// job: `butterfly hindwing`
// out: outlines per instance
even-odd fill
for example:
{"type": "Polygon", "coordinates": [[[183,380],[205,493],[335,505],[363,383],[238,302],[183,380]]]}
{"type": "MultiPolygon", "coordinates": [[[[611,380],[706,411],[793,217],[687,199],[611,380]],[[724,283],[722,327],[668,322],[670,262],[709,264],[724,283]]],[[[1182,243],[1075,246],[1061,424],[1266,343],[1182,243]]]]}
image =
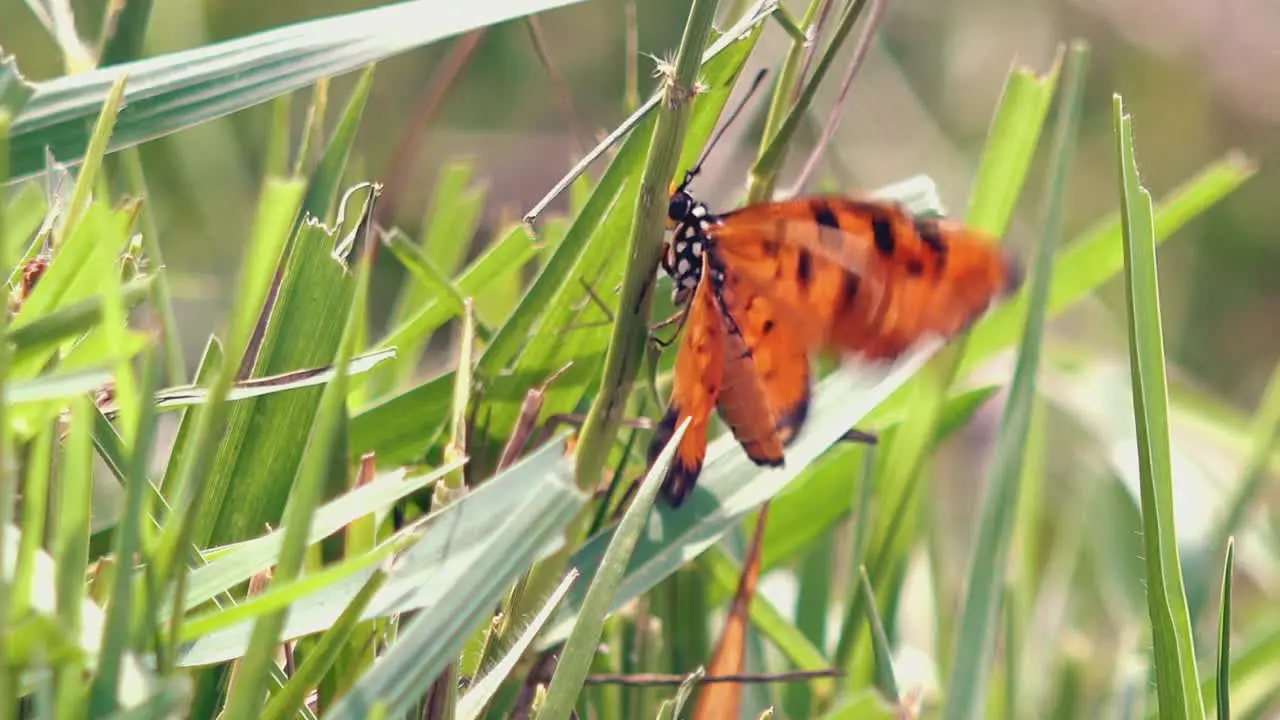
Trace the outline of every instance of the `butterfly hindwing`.
{"type": "Polygon", "coordinates": [[[677,351],[672,391],[667,410],[656,429],[648,450],[649,464],[654,461],[686,417],[692,418],[663,481],[662,495],[671,506],[678,507],[693,488],[701,471],[706,450],[708,421],[721,393],[725,364],[725,327],[709,278],[699,284],[690,301],[681,342],[677,351]]]}
{"type": "MultiPolygon", "coordinates": [[[[725,353],[723,381],[717,407],[720,415],[748,456],[756,465],[779,466],[783,463],[783,443],[779,436],[777,419],[769,401],[763,373],[745,339],[744,322],[750,320],[722,312],[725,337],[725,353]]],[[[709,284],[704,276],[703,284],[709,284]]]]}
{"type": "MultiPolygon", "coordinates": [[[[726,311],[735,323],[750,358],[756,381],[761,387],[767,406],[771,410],[778,439],[785,445],[792,440],[807,416],[810,396],[810,349],[797,332],[793,318],[779,311],[778,304],[737,275],[728,274],[722,294],[726,311]]],[[[732,357],[732,347],[727,353],[732,357]]]]}

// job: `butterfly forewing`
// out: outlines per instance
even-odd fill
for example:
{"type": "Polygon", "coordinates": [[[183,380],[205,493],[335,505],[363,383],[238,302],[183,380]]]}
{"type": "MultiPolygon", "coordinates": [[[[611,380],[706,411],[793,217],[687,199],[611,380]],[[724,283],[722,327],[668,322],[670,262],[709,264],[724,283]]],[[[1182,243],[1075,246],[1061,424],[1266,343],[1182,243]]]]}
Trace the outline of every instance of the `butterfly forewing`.
{"type": "MultiPolygon", "coordinates": [[[[692,489],[701,470],[706,450],[708,421],[720,395],[725,365],[725,329],[711,283],[705,279],[697,288],[691,299],[675,363],[672,391],[667,410],[656,429],[648,450],[649,463],[653,462],[673,435],[676,428],[687,417],[692,418],[663,482],[662,495],[673,506],[679,506],[692,489]]],[[[704,278],[708,277],[704,256],[704,278]]]]}
{"type": "Polygon", "coordinates": [[[965,328],[1000,295],[1018,284],[1010,262],[990,240],[953,222],[915,218],[896,204],[835,197],[817,197],[750,206],[724,215],[710,231],[716,254],[726,267],[726,273],[769,293],[778,305],[796,310],[801,334],[810,346],[833,347],[871,360],[893,359],[929,334],[949,338],[965,328]]]}

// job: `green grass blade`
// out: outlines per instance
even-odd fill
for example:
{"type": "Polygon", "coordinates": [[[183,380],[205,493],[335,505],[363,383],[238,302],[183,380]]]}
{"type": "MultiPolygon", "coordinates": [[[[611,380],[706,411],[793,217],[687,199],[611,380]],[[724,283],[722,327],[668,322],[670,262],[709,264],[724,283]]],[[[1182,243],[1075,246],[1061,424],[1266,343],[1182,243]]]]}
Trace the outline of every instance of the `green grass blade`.
{"type": "MultiPolygon", "coordinates": [[[[5,545],[15,512],[15,499],[18,494],[20,474],[13,459],[14,446],[8,410],[7,382],[0,381],[0,631],[7,629],[11,613],[14,579],[9,574],[9,549],[5,545]]],[[[6,105],[0,105],[0,177],[7,177],[8,159],[8,141],[12,115],[11,111],[6,105]]],[[[19,697],[15,680],[10,673],[0,673],[0,707],[14,707],[19,697]]],[[[0,199],[0,263],[10,256],[9,239],[7,232],[9,220],[8,204],[0,199]]],[[[0,345],[0,377],[7,380],[13,351],[7,342],[0,345]]],[[[0,668],[11,667],[7,645],[0,641],[0,668]]],[[[0,334],[8,336],[9,314],[4,312],[0,317],[0,334]]],[[[3,64],[0,62],[0,77],[3,77],[3,64]]]]}
{"type": "MultiPolygon", "coordinates": [[[[892,659],[893,654],[884,625],[881,619],[875,602],[866,602],[867,620],[871,630],[872,645],[875,661],[875,686],[886,695],[891,702],[897,703],[901,700],[892,659]]],[[[859,566],[858,579],[863,597],[874,598],[875,594],[864,566],[859,566]]]]}
{"type": "MultiPolygon", "coordinates": [[[[56,585],[58,623],[69,635],[77,636],[85,629],[81,609],[86,599],[84,578],[88,560],[87,556],[91,502],[92,460],[90,399],[85,394],[72,403],[70,429],[59,478],[55,491],[52,512],[53,556],[57,570],[56,585]]],[[[59,719],[79,717],[86,697],[86,690],[82,677],[83,670],[79,659],[71,659],[55,665],[55,688],[59,719]]]]}
{"type": "MultiPolygon", "coordinates": [[[[307,544],[314,544],[338,532],[362,516],[386,512],[394,503],[437,480],[447,472],[460,466],[460,461],[421,475],[407,476],[403,470],[395,470],[376,477],[372,482],[335,498],[317,509],[312,520],[307,544]]],[[[277,562],[282,548],[283,530],[278,529],[261,537],[205,552],[208,563],[192,571],[185,610],[193,610],[219,594],[247,580],[254,575],[268,569],[277,562]]],[[[165,620],[168,616],[162,613],[158,619],[165,620]]]]}
{"type": "MultiPolygon", "coordinates": [[[[271,587],[290,583],[302,574],[311,521],[332,468],[334,446],[344,419],[347,388],[346,368],[355,352],[355,328],[365,314],[373,253],[371,228],[373,208],[381,186],[371,188],[356,226],[357,252],[361,253],[357,268],[353,302],[349,303],[338,348],[333,379],[323,389],[297,470],[296,478],[289,488],[287,504],[284,509],[284,533],[279,561],[273,571],[271,587]]],[[[275,647],[285,622],[285,610],[258,617],[236,684],[227,701],[226,711],[229,717],[249,717],[261,711],[268,666],[274,662],[275,647]]],[[[320,226],[315,220],[304,220],[304,226],[320,226]]],[[[331,231],[336,235],[340,227],[331,231]]]]}
{"type": "Polygon", "coordinates": [[[381,399],[357,412],[352,418],[350,426],[350,441],[353,453],[375,452],[381,464],[404,464],[414,462],[434,443],[446,421],[451,401],[454,373],[450,371],[385,399],[381,399]]]}
{"type": "Polygon", "coordinates": [[[133,146],[261,103],[329,77],[349,72],[429,43],[517,17],[571,4],[579,0],[525,0],[457,6],[442,14],[437,0],[413,0],[296,24],[216,44],[75,74],[38,84],[13,126],[11,178],[22,179],[42,171],[46,145],[62,163],[79,162],[87,143],[86,125],[98,112],[114,79],[123,73],[129,76],[129,88],[124,97],[124,107],[107,152],[133,146]]]}
{"type": "MultiPolygon", "coordinates": [[[[810,546],[837,523],[855,513],[855,503],[850,501],[849,468],[858,466],[866,449],[849,445],[837,445],[819,459],[771,502],[761,557],[761,572],[766,573],[810,546]]],[[[935,444],[949,437],[967,423],[973,415],[999,388],[990,386],[954,391],[943,408],[935,444]]],[[[877,432],[883,441],[889,439],[902,421],[901,417],[877,426],[877,432]]]]}
{"type": "Polygon", "coordinates": [[[1129,337],[1135,423],[1137,427],[1147,596],[1154,647],[1155,678],[1161,716],[1201,719],[1205,715],[1199,692],[1191,625],[1182,581],[1172,507],[1172,470],[1170,463],[1167,388],[1156,267],[1153,214],[1150,196],[1140,183],[1133,145],[1131,119],[1124,111],[1122,98],[1117,93],[1112,100],[1119,167],[1129,337]]]}
{"type": "Polygon", "coordinates": [[[477,720],[499,688],[501,684],[515,669],[516,665],[565,595],[578,578],[578,573],[571,568],[538,613],[528,624],[501,659],[490,668],[483,677],[470,685],[466,694],[462,696],[456,709],[456,720],[477,720]]]}
{"type": "MultiPolygon", "coordinates": [[[[1280,626],[1272,619],[1243,638],[1247,643],[1229,663],[1229,682],[1221,684],[1230,688],[1234,715],[1238,717],[1254,717],[1266,706],[1268,699],[1272,699],[1280,686],[1278,670],[1280,670],[1280,626]]],[[[1215,702],[1219,684],[1217,674],[1222,671],[1215,666],[1214,677],[1206,677],[1202,682],[1200,689],[1201,698],[1206,704],[1215,702]]],[[[1153,712],[1147,717],[1156,717],[1153,712]]]]}
{"type": "MultiPolygon", "coordinates": [[[[172,512],[165,525],[153,563],[155,581],[181,588],[185,582],[185,562],[208,477],[210,464],[222,446],[218,441],[228,414],[226,399],[237,373],[237,365],[249,346],[254,326],[253,310],[263,306],[305,189],[301,182],[279,182],[267,179],[251,235],[250,249],[243,261],[237,295],[239,302],[232,312],[225,348],[220,348],[218,365],[207,369],[202,365],[198,377],[203,378],[206,371],[212,375],[208,402],[196,414],[188,413],[179,432],[180,445],[166,472],[164,491],[172,506],[172,512]],[[185,427],[189,419],[192,423],[190,431],[185,427]]],[[[162,594],[161,587],[152,587],[154,594],[162,594]]]]}
{"type": "Polygon", "coordinates": [[[1054,145],[1050,161],[1048,196],[1042,235],[1037,245],[1028,283],[1028,313],[995,447],[995,458],[978,523],[978,534],[970,565],[951,676],[947,685],[945,720],[981,717],[999,617],[999,607],[1003,594],[1006,565],[1018,501],[1019,486],[1035,395],[1053,259],[1061,234],[1062,213],[1067,175],[1073,157],[1083,97],[1083,87],[1088,51],[1084,43],[1073,43],[1067,57],[1064,88],[1060,101],[1054,145]]]}
{"type": "Polygon", "coordinates": [[[985,147],[978,166],[965,215],[966,224],[993,232],[1006,228],[1012,216],[1038,145],[1044,121],[1055,87],[1064,49],[1060,47],[1050,72],[1044,79],[1027,70],[1015,70],[1009,77],[1002,91],[1002,96],[988,129],[988,137],[996,140],[985,147]]]}
{"type": "MultiPolygon", "coordinates": [[[[116,709],[121,660],[128,647],[131,620],[135,615],[135,568],[129,563],[117,568],[113,584],[98,664],[91,691],[91,709],[94,716],[102,716],[116,709]]],[[[133,558],[142,548],[143,527],[149,528],[149,506],[152,495],[148,472],[156,426],[156,411],[153,403],[141,402],[136,428],[130,434],[134,440],[131,444],[123,514],[116,528],[114,553],[116,558],[133,558]]],[[[148,351],[143,362],[141,397],[148,398],[154,394],[154,386],[159,380],[153,364],[154,353],[148,351]]],[[[101,417],[95,413],[95,423],[101,417]]]]}
{"type": "MultiPolygon", "coordinates": [[[[873,584],[883,592],[894,586],[890,579],[904,561],[907,549],[918,534],[917,523],[925,459],[930,455],[930,442],[935,439],[946,397],[959,372],[969,344],[970,332],[954,340],[926,367],[903,394],[906,417],[880,456],[878,506],[886,510],[875,515],[866,562],[873,584]]],[[[1028,68],[1014,68],[1006,78],[1005,90],[989,130],[982,162],[988,169],[972,187],[966,223],[997,238],[1003,237],[1011,220],[1012,204],[986,201],[987,194],[1016,198],[1021,195],[1025,174],[1041,135],[1045,118],[1058,83],[1059,65],[1055,64],[1043,77],[1028,68]],[[1018,132],[1011,130],[1014,123],[1021,125],[1018,132]],[[997,159],[1006,166],[995,167],[997,159]]],[[[1013,342],[1026,314],[1019,315],[1007,339],[1013,342]]],[[[1025,285],[1019,295],[1028,294],[1025,285]]]]}
{"type": "MultiPolygon", "coordinates": [[[[632,225],[621,293],[597,394],[581,430],[576,456],[578,485],[583,488],[595,487],[599,482],[617,432],[627,391],[635,378],[644,349],[658,263],[661,253],[671,179],[675,178],[692,110],[693,90],[716,9],[715,0],[694,0],[673,68],[663,80],[664,99],[651,138],[647,162],[641,176],[639,194],[632,225]]],[[[569,712],[568,696],[551,695],[548,703],[555,710],[546,716],[553,718],[569,712]]],[[[579,682],[570,682],[575,696],[579,682]]],[[[553,682],[553,688],[565,688],[553,682]]]]}
{"type": "Polygon", "coordinates": [[[1234,569],[1235,546],[1233,538],[1228,538],[1221,584],[1218,630],[1216,691],[1217,709],[1217,719],[1226,720],[1231,719],[1230,704],[1230,671],[1231,653],[1230,649],[1232,602],[1232,584],[1234,569]]]}
{"type": "Polygon", "coordinates": [[[599,568],[583,598],[581,609],[562,650],[543,705],[537,715],[537,720],[567,720],[573,712],[584,681],[596,652],[604,622],[648,517],[661,485],[662,479],[689,424],[687,420],[680,424],[644,479],[621,520],[602,557],[599,568]]]}
{"type": "MultiPolygon", "coordinates": [[[[16,328],[6,330],[7,337],[13,348],[13,362],[25,364],[32,362],[32,356],[44,357],[50,350],[64,342],[86,333],[101,325],[103,319],[104,299],[100,296],[94,296],[68,303],[63,303],[57,308],[33,318],[26,324],[16,328]]],[[[126,311],[135,308],[151,295],[155,276],[148,276],[130,281],[121,288],[120,296],[126,311]]]]}
{"type": "MultiPolygon", "coordinates": [[[[462,272],[455,281],[445,280],[446,286],[433,293],[397,323],[387,336],[378,342],[379,347],[413,348],[421,346],[432,332],[450,320],[461,315],[461,297],[482,295],[492,284],[517,273],[537,254],[539,247],[529,237],[523,226],[514,226],[462,272]]],[[[424,289],[435,287],[435,280],[426,278],[415,272],[410,257],[402,257],[398,257],[423,285],[424,289]]]]}
{"type": "Polygon", "coordinates": [[[786,152],[802,121],[806,116],[819,85],[830,69],[866,5],[868,0],[853,0],[844,8],[827,48],[815,66],[809,79],[793,104],[789,102],[792,87],[788,85],[789,56],[780,77],[768,118],[775,123],[778,114],[786,107],[787,115],[774,134],[765,136],[763,148],[749,172],[746,200],[751,204],[771,199],[777,173],[786,157],[786,152]]]}
{"type": "Polygon", "coordinates": [[[284,685],[270,697],[260,717],[266,720],[279,720],[294,717],[304,703],[308,692],[317,686],[327,671],[339,657],[347,641],[360,621],[363,612],[385,581],[387,574],[385,570],[378,570],[370,576],[333,625],[307,655],[306,659],[284,685]]]}
{"type": "MultiPolygon", "coordinates": [[[[774,90],[765,118],[761,136],[762,140],[757,157],[757,164],[770,150],[773,139],[790,111],[802,116],[808,111],[808,104],[792,106],[792,101],[796,96],[796,86],[801,81],[800,73],[806,50],[812,41],[803,34],[807,31],[816,31],[814,23],[823,0],[810,0],[800,24],[803,28],[799,37],[792,36],[792,42],[778,72],[774,90]]],[[[771,167],[762,168],[761,180],[748,190],[748,200],[770,198],[780,161],[776,159],[770,161],[771,167]]],[[[844,22],[838,27],[829,52],[833,52],[843,45],[844,22]]],[[[825,73],[825,68],[820,67],[809,82],[815,87],[825,73]]],[[[785,8],[781,8],[774,16],[780,18],[785,15],[785,8]]],[[[856,20],[856,14],[847,19],[850,27],[856,20]]],[[[809,94],[811,100],[812,89],[809,94]]]]}
{"type": "MultiPolygon", "coordinates": [[[[446,665],[454,660],[480,624],[489,620],[494,606],[512,582],[555,542],[586,499],[573,486],[563,441],[550,443],[428,519],[422,540],[397,560],[399,577],[388,582],[365,615],[384,616],[420,608],[430,608],[400,626],[397,640],[329,711],[330,717],[367,717],[377,702],[385,703],[388,715],[399,716],[409,710],[446,665]]],[[[322,617],[310,622],[326,622],[322,617]]]]}
{"type": "Polygon", "coordinates": [[[118,114],[120,112],[126,85],[126,76],[120,73],[111,84],[89,139],[82,165],[72,190],[71,198],[60,227],[55,233],[54,242],[55,251],[61,244],[64,238],[74,232],[95,188],[109,140],[113,136],[118,114]]]}
{"type": "MultiPolygon", "coordinates": [[[[516,576],[537,559],[557,549],[556,539],[585,498],[568,484],[570,469],[562,440],[547,445],[476,488],[461,499],[402,532],[414,538],[414,545],[398,556],[387,582],[361,618],[366,621],[429,608],[437,631],[455,636],[460,648],[481,616],[492,612],[494,602],[516,576]],[[447,607],[469,615],[435,615],[447,607]]],[[[332,625],[339,609],[349,603],[371,570],[366,567],[337,585],[294,602],[282,641],[319,633],[332,625]]],[[[184,666],[200,666],[223,662],[242,656],[247,645],[250,627],[242,623],[201,637],[185,647],[177,662],[184,666]]],[[[262,548],[249,548],[250,542],[236,547],[237,559],[221,567],[218,578],[206,578],[206,591],[218,592],[220,583],[239,583],[244,571],[264,560],[262,548]]],[[[388,668],[386,676],[369,680],[368,689],[396,687],[408,691],[388,668]]],[[[319,510],[308,538],[312,543],[324,536],[319,510]]],[[[395,492],[396,476],[389,476],[380,493],[395,492]]],[[[329,526],[342,518],[336,512],[325,517],[322,524],[329,526]]],[[[449,656],[445,646],[431,646],[441,653],[431,663],[449,656]]],[[[410,655],[400,656],[415,669],[420,659],[410,655]]],[[[328,506],[342,511],[342,497],[328,506]]],[[[424,672],[428,681],[438,674],[439,666],[434,673],[424,672]]],[[[276,561],[270,554],[265,556],[268,566],[276,561]]],[[[279,548],[279,535],[269,541],[279,548]]]]}
{"type": "MultiPolygon", "coordinates": [[[[290,483],[303,456],[303,446],[325,390],[319,386],[244,400],[233,404],[228,423],[210,468],[192,540],[199,546],[234,542],[258,535],[265,524],[277,525],[291,494],[290,483]]],[[[309,220],[292,239],[293,248],[284,262],[279,289],[252,373],[255,378],[333,363],[344,327],[332,319],[346,316],[352,303],[354,278],[344,262],[331,256],[341,228],[328,229],[309,220]]]]}

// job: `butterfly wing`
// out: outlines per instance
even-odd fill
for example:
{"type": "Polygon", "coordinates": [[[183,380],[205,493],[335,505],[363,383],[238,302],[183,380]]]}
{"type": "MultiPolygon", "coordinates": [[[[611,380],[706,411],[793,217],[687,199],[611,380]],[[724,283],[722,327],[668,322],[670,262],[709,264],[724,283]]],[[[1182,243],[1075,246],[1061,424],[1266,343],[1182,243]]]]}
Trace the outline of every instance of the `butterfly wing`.
{"type": "Polygon", "coordinates": [[[690,302],[680,345],[676,357],[672,390],[667,410],[656,428],[648,449],[648,460],[651,465],[674,434],[676,428],[687,417],[692,418],[663,481],[662,495],[672,507],[678,507],[693,488],[701,471],[707,445],[707,427],[711,413],[720,396],[725,367],[725,332],[723,320],[709,278],[704,259],[704,281],[700,282],[690,302]]]}
{"type": "Polygon", "coordinates": [[[996,297],[1017,288],[1021,278],[1016,263],[988,238],[953,221],[915,218],[898,204],[834,196],[821,196],[749,206],[720,216],[720,222],[710,233],[727,273],[767,294],[780,307],[797,316],[798,336],[812,347],[834,347],[869,359],[884,360],[895,358],[928,334],[950,338],[970,325],[996,297]]]}
{"type": "MultiPolygon", "coordinates": [[[[796,322],[763,292],[739,275],[727,273],[722,294],[725,309],[736,328],[745,353],[749,353],[753,378],[763,394],[765,403],[772,412],[776,439],[783,444],[790,443],[807,416],[810,396],[810,376],[809,345],[797,329],[796,322]]],[[[727,350],[726,392],[728,388],[729,364],[733,362],[734,350],[732,346],[727,350]]],[[[721,410],[723,416],[725,401],[722,396],[721,410]]]]}
{"type": "Polygon", "coordinates": [[[721,319],[725,334],[725,352],[723,381],[717,407],[721,416],[750,459],[758,465],[779,466],[784,463],[783,444],[778,432],[778,422],[768,396],[768,386],[763,382],[762,367],[750,348],[743,322],[721,312],[721,319]]]}

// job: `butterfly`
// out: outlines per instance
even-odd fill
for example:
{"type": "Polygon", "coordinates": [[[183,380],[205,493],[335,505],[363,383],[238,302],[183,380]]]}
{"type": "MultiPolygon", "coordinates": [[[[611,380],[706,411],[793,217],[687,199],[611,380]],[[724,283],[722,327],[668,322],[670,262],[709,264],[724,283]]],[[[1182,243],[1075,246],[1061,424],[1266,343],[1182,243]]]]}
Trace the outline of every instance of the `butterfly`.
{"type": "Polygon", "coordinates": [[[679,507],[694,487],[702,468],[711,413],[716,410],[750,459],[759,466],[782,466],[785,449],[807,418],[811,384],[811,357],[819,353],[834,353],[870,361],[892,361],[929,336],[950,339],[964,331],[996,301],[1021,287],[1021,264],[986,235],[953,220],[915,216],[899,203],[856,196],[820,195],[754,204],[716,215],[687,191],[703,164],[699,161],[670,194],[668,215],[674,231],[662,255],[661,268],[674,282],[673,300],[683,310],[683,336],[677,351],[671,397],[647,450],[651,466],[686,416],[691,420],[663,481],[662,495],[669,506],[679,507]]]}

